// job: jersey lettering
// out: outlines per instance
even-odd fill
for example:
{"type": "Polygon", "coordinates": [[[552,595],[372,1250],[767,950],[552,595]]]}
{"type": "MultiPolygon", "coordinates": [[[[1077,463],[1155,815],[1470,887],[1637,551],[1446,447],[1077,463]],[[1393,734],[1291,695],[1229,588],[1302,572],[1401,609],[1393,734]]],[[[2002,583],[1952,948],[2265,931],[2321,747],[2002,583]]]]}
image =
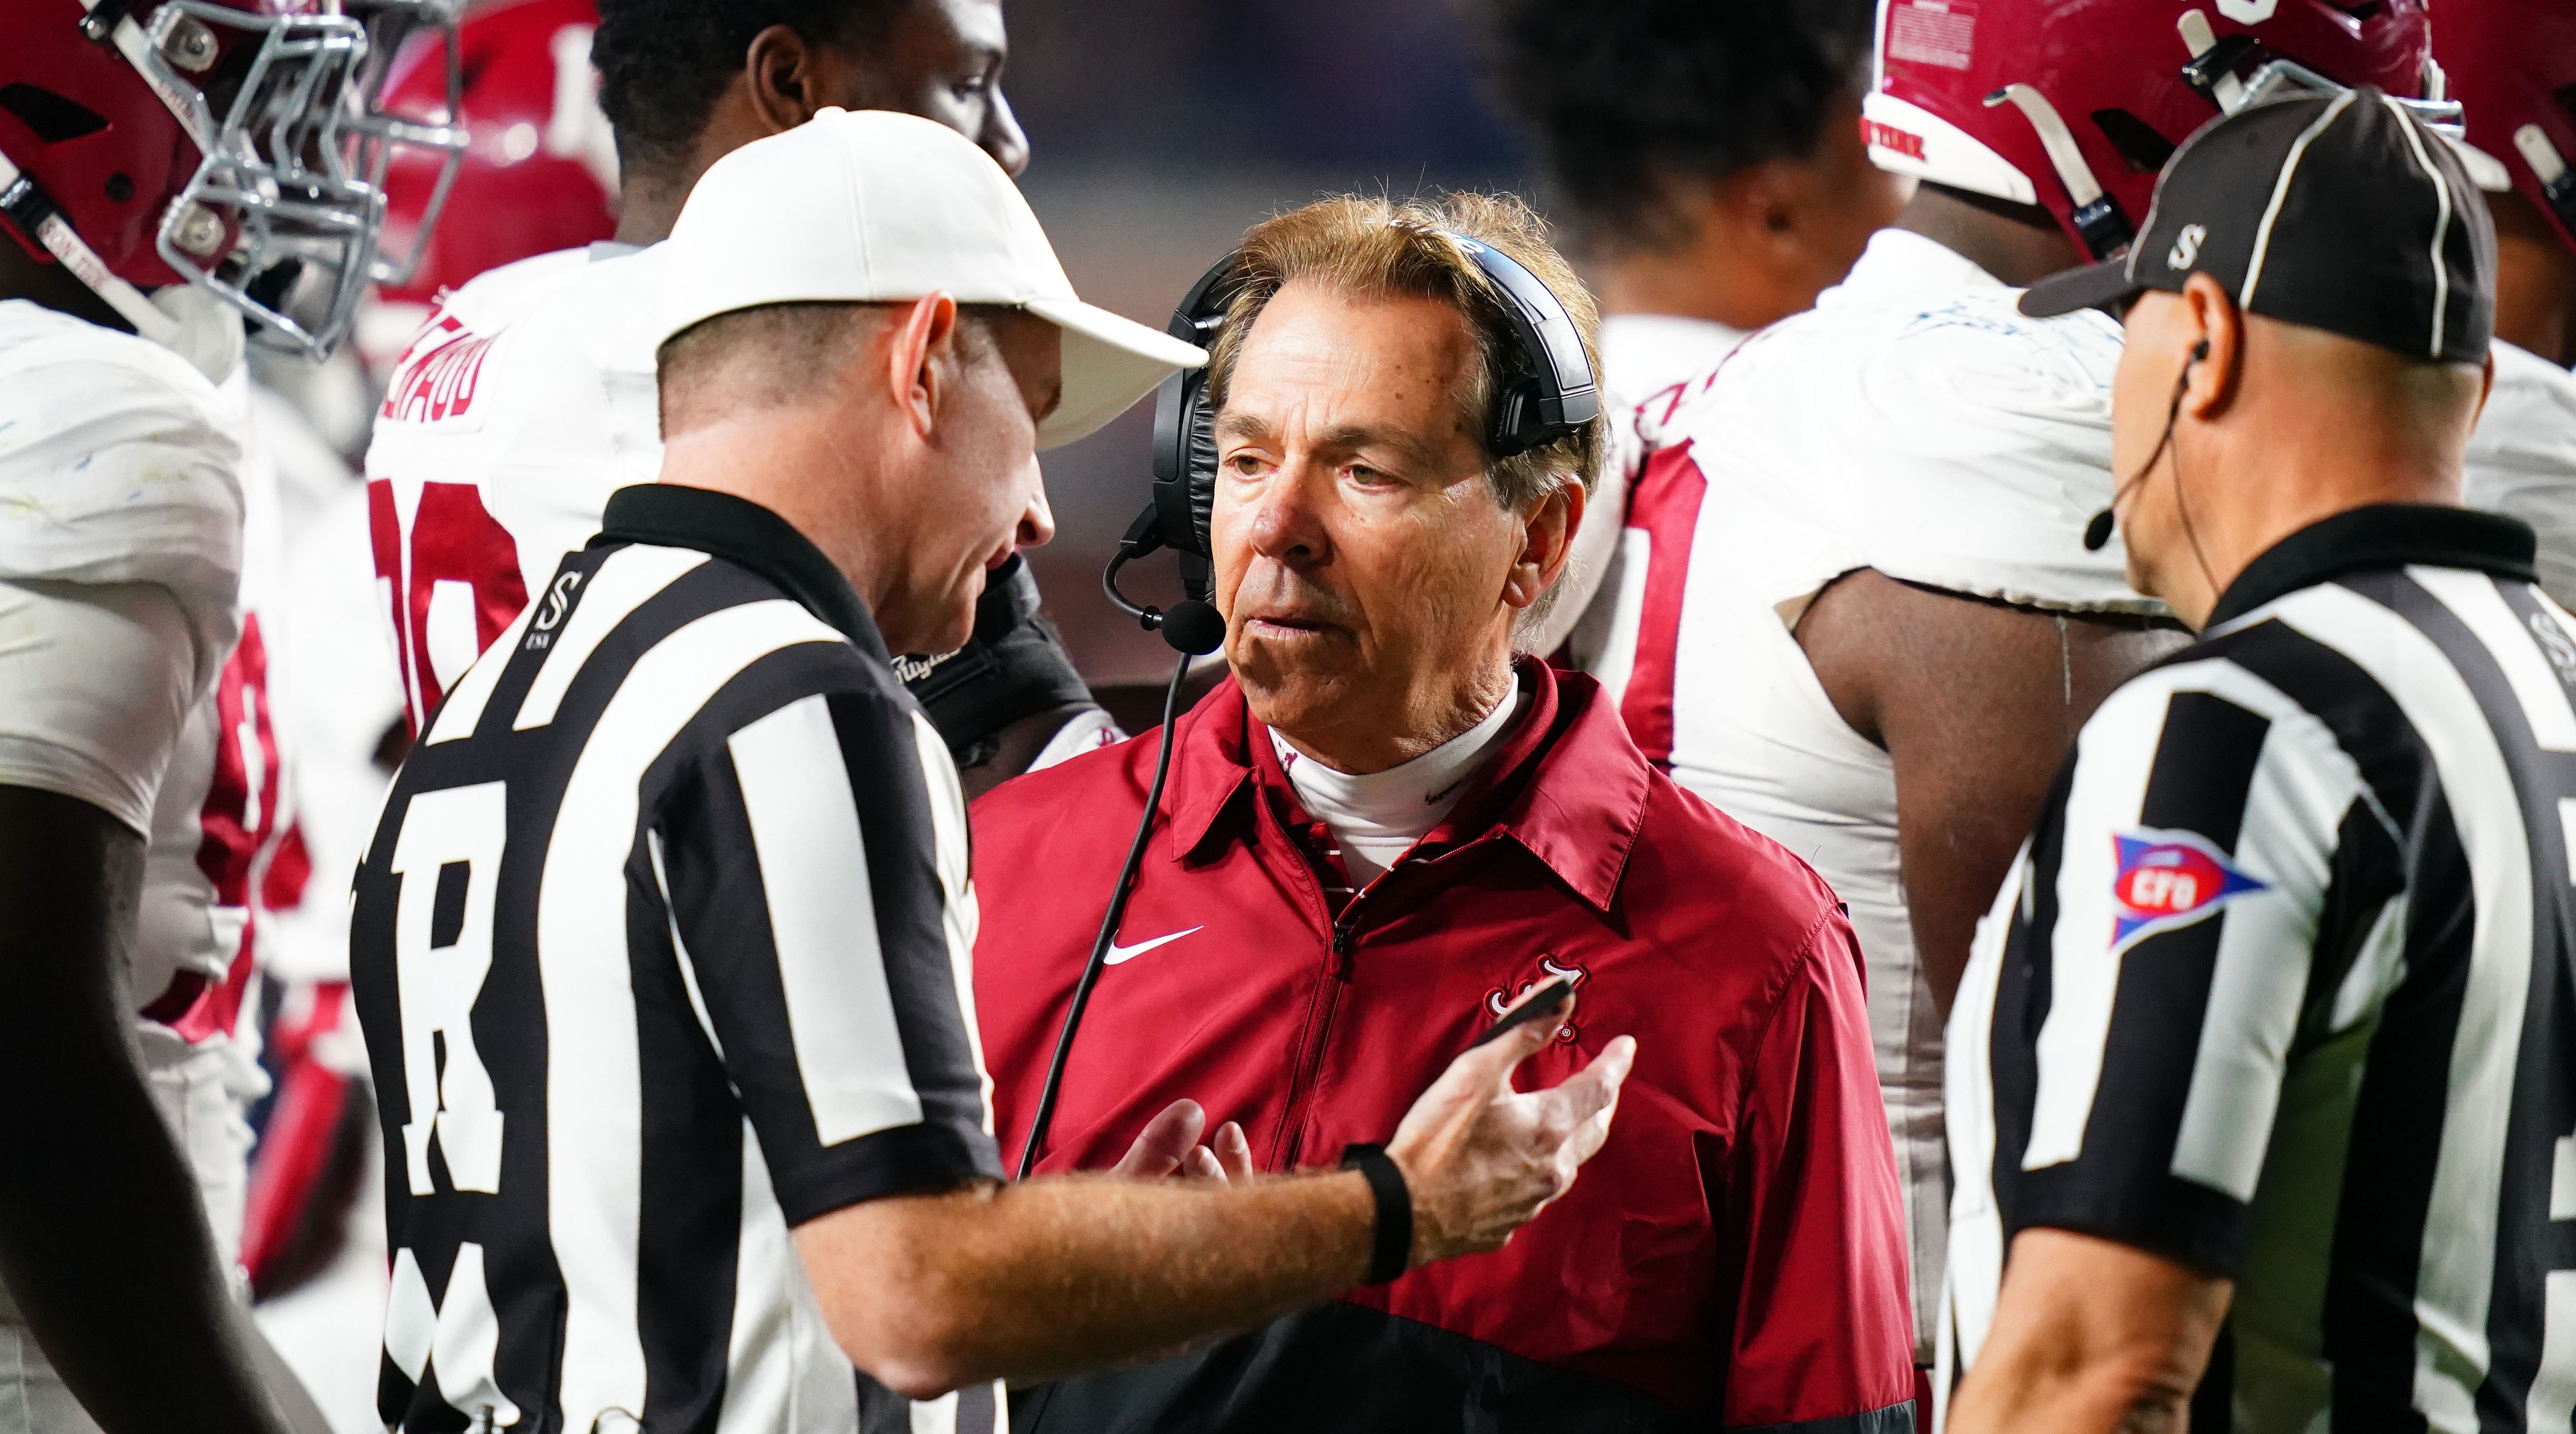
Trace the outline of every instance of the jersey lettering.
{"type": "Polygon", "coordinates": [[[417,736],[448,689],[528,604],[515,541],[484,507],[479,490],[470,484],[425,483],[406,531],[390,479],[370,482],[370,525],[380,596],[391,621],[412,733],[417,736]]]}
{"type": "Polygon", "coordinates": [[[492,961],[494,887],[506,840],[506,786],[497,781],[415,795],[404,813],[389,869],[400,880],[395,912],[396,965],[407,1113],[402,1129],[408,1186],[416,1197],[437,1193],[428,1157],[434,1142],[443,1156],[454,1190],[498,1193],[504,1120],[472,1029],[472,1013],[492,961]]]}
{"type": "Polygon", "coordinates": [[[385,1321],[385,1349],[388,1359],[416,1384],[434,1372],[441,1399],[470,1417],[469,1428],[486,1431],[518,1423],[519,1408],[501,1390],[494,1372],[498,1341],[498,1318],[490,1298],[481,1244],[460,1243],[442,1295],[434,1300],[415,1253],[409,1246],[399,1249],[394,1256],[385,1321]]]}

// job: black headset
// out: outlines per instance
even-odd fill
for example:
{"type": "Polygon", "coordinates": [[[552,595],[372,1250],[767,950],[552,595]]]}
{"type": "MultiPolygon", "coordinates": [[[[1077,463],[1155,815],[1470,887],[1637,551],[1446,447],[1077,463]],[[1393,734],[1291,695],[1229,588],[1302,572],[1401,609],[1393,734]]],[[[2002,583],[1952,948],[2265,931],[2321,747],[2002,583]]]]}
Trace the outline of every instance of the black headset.
{"type": "MultiPolygon", "coordinates": [[[[1072,1040],[1119,927],[1165,788],[1180,697],[1192,657],[1215,651],[1224,639],[1225,621],[1213,605],[1210,517],[1218,467],[1205,367],[1173,373],[1157,392],[1151,502],[1131,525],[1102,575],[1108,598],[1182,654],[1167,689],[1155,772],[1142,816],[1086,965],[1071,997],[1018,1166],[1017,1178],[1026,1179],[1036,1163],[1054,1112],[1072,1040]],[[1130,602],[1117,588],[1117,574],[1126,563],[1164,547],[1177,555],[1186,598],[1168,611],[1130,602]]],[[[1485,244],[1442,230],[1488,277],[1513,340],[1514,371],[1494,393],[1483,443],[1493,458],[1508,458],[1581,431],[1601,413],[1596,379],[1579,331],[1559,298],[1522,264],[1485,244]]],[[[1188,290],[1166,329],[1172,336],[1206,349],[1212,345],[1242,284],[1238,250],[1216,263],[1188,290]]]]}

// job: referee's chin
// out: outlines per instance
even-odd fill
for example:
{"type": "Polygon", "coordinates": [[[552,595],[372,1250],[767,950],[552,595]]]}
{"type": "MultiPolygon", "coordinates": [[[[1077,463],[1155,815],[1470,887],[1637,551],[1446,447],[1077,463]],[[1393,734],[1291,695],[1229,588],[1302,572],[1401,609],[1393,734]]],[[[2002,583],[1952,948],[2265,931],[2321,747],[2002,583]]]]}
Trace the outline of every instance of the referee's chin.
{"type": "Polygon", "coordinates": [[[977,604],[985,586],[985,572],[979,568],[969,570],[943,594],[890,606],[876,615],[888,652],[928,656],[950,653],[964,646],[973,635],[977,604]]]}

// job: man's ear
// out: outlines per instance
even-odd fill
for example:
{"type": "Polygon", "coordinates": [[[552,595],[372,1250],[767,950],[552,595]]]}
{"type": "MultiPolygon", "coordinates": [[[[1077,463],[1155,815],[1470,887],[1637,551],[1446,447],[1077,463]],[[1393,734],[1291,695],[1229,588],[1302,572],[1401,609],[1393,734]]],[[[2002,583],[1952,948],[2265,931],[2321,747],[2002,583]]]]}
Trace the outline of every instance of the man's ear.
{"type": "Polygon", "coordinates": [[[1569,558],[1572,539],[1580,525],[1588,497],[1581,483],[1569,479],[1538,501],[1523,523],[1523,546],[1505,583],[1504,602],[1515,608],[1525,609],[1536,603],[1559,578],[1569,558]]]}
{"type": "Polygon", "coordinates": [[[784,133],[809,121],[817,110],[830,103],[819,73],[820,56],[806,38],[785,24],[771,25],[754,36],[747,50],[743,71],[751,110],[770,133],[784,133]]]}
{"type": "Polygon", "coordinates": [[[2181,410],[2205,422],[2221,416],[2230,403],[2240,383],[2246,333],[2244,317],[2227,291],[2210,275],[2196,271],[2186,280],[2178,339],[2191,347],[2192,357],[2186,378],[2181,410]]]}
{"type": "Polygon", "coordinates": [[[888,390],[897,407],[907,415],[916,436],[927,442],[933,432],[939,410],[944,406],[953,366],[945,363],[953,347],[958,316],[954,299],[936,291],[902,309],[896,322],[888,326],[892,336],[886,353],[888,390]]]}

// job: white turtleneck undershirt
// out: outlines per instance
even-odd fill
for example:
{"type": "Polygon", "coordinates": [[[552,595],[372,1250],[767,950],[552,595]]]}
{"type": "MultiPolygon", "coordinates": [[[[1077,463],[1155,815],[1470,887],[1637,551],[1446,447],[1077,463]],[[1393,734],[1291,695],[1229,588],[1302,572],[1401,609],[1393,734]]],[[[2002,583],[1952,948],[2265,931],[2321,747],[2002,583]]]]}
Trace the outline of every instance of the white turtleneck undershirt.
{"type": "Polygon", "coordinates": [[[1471,728],[1421,756],[1379,773],[1356,775],[1342,773],[1296,751],[1274,728],[1268,735],[1304,809],[1330,829],[1354,889],[1365,887],[1451,812],[1483,758],[1493,751],[1529,699],[1515,682],[1514,692],[1471,728]]]}

